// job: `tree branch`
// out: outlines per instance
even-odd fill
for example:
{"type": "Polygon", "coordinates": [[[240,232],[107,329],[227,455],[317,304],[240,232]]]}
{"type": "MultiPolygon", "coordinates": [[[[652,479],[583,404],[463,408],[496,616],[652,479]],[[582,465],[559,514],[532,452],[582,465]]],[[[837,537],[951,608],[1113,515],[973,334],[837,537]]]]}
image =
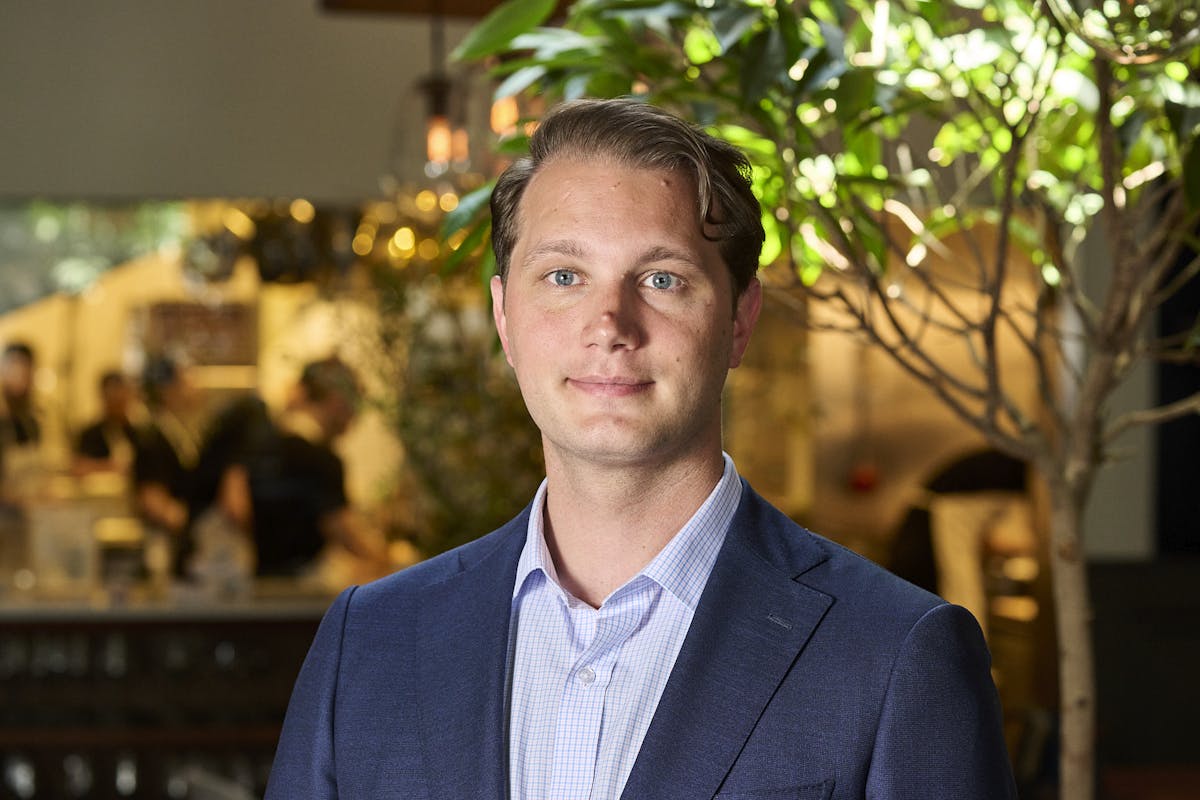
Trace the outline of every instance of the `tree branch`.
{"type": "Polygon", "coordinates": [[[1193,413],[1200,414],[1200,391],[1190,396],[1163,406],[1126,413],[1117,418],[1104,434],[1103,441],[1106,446],[1110,444],[1127,430],[1135,426],[1161,424],[1193,413]]]}

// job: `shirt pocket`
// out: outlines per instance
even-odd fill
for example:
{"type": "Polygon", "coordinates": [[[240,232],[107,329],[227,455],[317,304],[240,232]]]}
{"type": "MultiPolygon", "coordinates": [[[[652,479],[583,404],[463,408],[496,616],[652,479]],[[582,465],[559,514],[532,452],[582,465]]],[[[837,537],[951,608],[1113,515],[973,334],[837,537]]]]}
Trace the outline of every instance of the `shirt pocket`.
{"type": "Polygon", "coordinates": [[[725,792],[717,794],[715,800],[829,800],[835,783],[830,780],[817,783],[786,788],[725,792]]]}

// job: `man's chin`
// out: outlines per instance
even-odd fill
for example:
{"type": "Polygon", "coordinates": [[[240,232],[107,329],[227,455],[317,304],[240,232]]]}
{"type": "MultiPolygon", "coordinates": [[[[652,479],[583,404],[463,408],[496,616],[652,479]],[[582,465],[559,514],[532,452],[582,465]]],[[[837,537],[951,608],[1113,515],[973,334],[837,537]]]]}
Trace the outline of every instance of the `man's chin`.
{"type": "MultiPolygon", "coordinates": [[[[604,431],[598,431],[592,436],[578,438],[571,442],[564,442],[565,447],[555,447],[566,459],[604,469],[642,469],[663,466],[684,455],[685,448],[669,446],[660,431],[635,428],[631,426],[617,426],[604,431]]],[[[548,442],[546,446],[555,446],[548,442]]]]}

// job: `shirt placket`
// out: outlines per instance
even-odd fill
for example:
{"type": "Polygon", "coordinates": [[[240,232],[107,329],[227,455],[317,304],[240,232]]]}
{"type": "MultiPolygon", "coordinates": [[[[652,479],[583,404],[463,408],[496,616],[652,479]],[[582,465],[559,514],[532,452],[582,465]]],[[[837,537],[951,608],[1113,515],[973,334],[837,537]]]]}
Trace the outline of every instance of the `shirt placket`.
{"type": "Polygon", "coordinates": [[[636,594],[619,598],[610,598],[610,603],[598,611],[585,606],[567,608],[583,651],[565,676],[558,717],[551,797],[569,799],[590,797],[601,740],[606,694],[621,647],[636,627],[640,618],[636,594]],[[581,634],[586,631],[592,634],[586,638],[581,634]]]}

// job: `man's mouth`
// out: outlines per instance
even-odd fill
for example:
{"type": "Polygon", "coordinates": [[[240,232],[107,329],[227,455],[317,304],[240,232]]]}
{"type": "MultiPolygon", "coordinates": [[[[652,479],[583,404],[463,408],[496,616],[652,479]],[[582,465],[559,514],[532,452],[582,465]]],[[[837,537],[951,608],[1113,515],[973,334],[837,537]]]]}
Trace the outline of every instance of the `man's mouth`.
{"type": "Polygon", "coordinates": [[[587,375],[567,379],[567,383],[573,387],[588,394],[604,397],[622,397],[629,396],[646,391],[653,385],[653,381],[641,378],[629,376],[615,376],[587,375]]]}

